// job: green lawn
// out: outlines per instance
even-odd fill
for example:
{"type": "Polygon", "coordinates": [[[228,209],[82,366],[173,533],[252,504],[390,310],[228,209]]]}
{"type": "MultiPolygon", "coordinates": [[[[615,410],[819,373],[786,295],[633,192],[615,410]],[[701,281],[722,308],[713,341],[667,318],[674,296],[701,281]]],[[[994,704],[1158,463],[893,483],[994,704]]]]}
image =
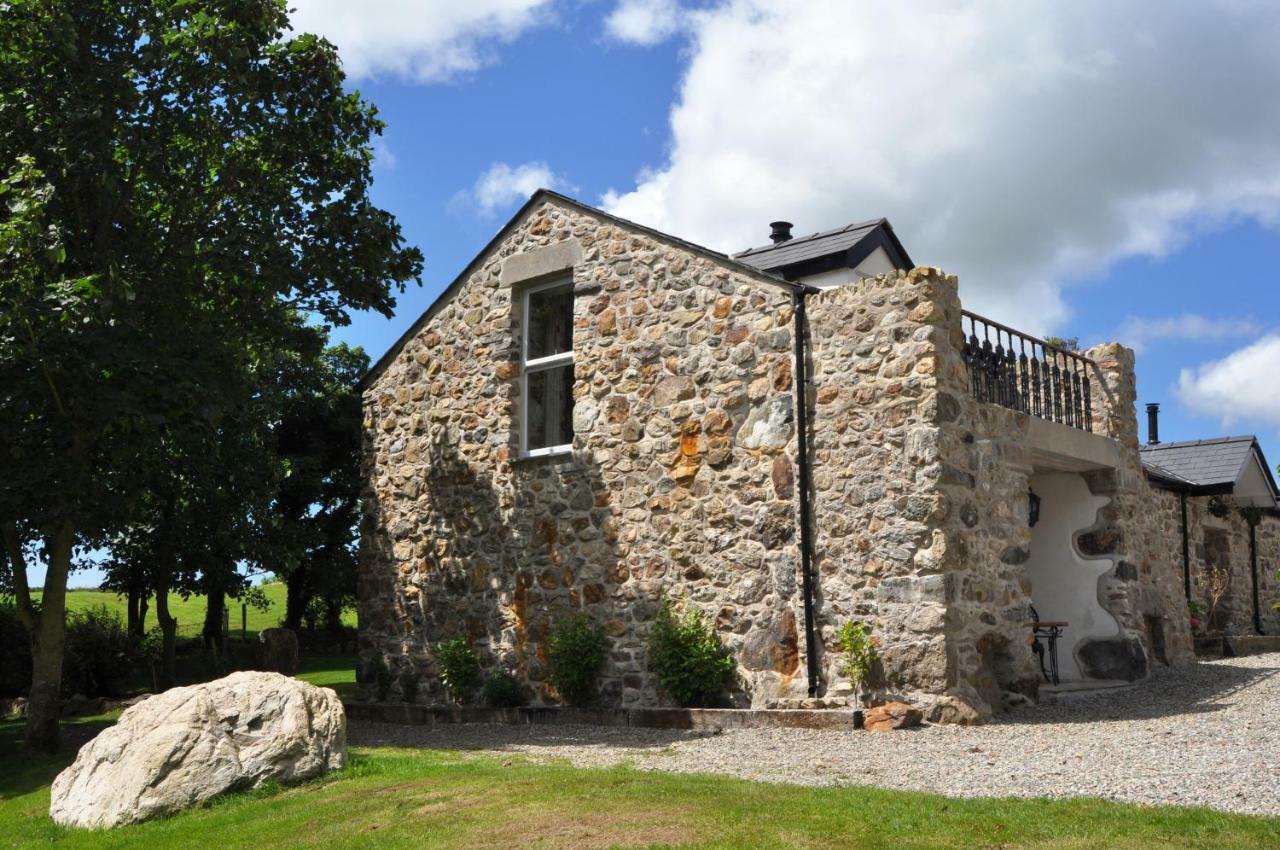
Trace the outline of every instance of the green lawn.
{"type": "MultiPolygon", "coordinates": [[[[252,635],[263,629],[278,626],[285,615],[285,585],[275,581],[261,586],[271,605],[265,612],[250,606],[247,612],[247,628],[252,635]]],[[[72,589],[67,592],[67,611],[80,611],[103,604],[116,613],[122,621],[126,619],[126,599],[111,592],[87,589],[72,589]]],[[[180,634],[190,635],[200,630],[204,621],[206,603],[203,596],[192,596],[186,599],[171,594],[169,605],[171,613],[178,621],[180,634]]],[[[233,635],[238,635],[242,626],[241,605],[234,600],[229,600],[231,629],[233,635]]],[[[355,610],[348,610],[343,617],[344,625],[356,626],[355,610]]],[[[154,603],[147,613],[147,624],[149,628],[156,624],[154,603]]],[[[32,594],[37,600],[41,596],[38,591],[32,594]]]]}
{"type": "Polygon", "coordinates": [[[334,656],[308,656],[300,659],[297,677],[312,684],[333,689],[341,698],[354,697],[356,693],[355,657],[336,655],[334,656]]]}
{"type": "MultiPolygon", "coordinates": [[[[1280,820],[1220,814],[1204,810],[1147,808],[1094,801],[956,800],[932,795],[864,789],[817,789],[759,784],[727,778],[638,772],[629,769],[583,770],[561,765],[536,766],[518,757],[470,757],[459,753],[397,749],[353,749],[350,767],[332,777],[292,789],[273,788],[229,796],[208,807],[163,820],[97,834],[58,829],[47,819],[48,785],[66,758],[26,759],[17,756],[17,726],[0,723],[0,845],[80,848],[216,846],[220,848],[248,847],[564,848],[653,847],[744,848],[1048,848],[1074,850],[1101,848],[1199,848],[1214,849],[1280,847],[1280,820]]],[[[106,724],[108,717],[78,723],[82,737],[106,724]]]]}

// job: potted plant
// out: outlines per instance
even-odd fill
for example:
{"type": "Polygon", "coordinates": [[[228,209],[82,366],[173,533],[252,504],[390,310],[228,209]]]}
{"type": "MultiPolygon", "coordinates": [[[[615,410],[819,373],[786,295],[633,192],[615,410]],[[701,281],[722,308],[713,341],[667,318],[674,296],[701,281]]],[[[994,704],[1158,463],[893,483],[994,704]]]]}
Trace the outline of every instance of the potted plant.
{"type": "Polygon", "coordinates": [[[1221,635],[1224,630],[1217,617],[1219,605],[1229,589],[1230,583],[1230,573],[1225,565],[1209,563],[1205,567],[1201,577],[1201,586],[1208,601],[1205,623],[1206,630],[1209,634],[1221,635]]]}
{"type": "Polygon", "coordinates": [[[1204,611],[1204,606],[1200,603],[1196,601],[1188,601],[1187,607],[1191,631],[1194,636],[1202,636],[1205,630],[1204,611]]]}

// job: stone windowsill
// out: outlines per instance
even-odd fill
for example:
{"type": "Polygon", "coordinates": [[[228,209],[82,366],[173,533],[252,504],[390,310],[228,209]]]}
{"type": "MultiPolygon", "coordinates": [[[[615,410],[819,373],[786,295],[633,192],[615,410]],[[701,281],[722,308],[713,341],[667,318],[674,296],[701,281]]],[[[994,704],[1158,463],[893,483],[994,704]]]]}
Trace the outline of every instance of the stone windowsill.
{"type": "Polygon", "coordinates": [[[513,466],[560,465],[565,466],[577,465],[572,448],[568,450],[546,454],[532,455],[521,455],[510,460],[513,466]]]}

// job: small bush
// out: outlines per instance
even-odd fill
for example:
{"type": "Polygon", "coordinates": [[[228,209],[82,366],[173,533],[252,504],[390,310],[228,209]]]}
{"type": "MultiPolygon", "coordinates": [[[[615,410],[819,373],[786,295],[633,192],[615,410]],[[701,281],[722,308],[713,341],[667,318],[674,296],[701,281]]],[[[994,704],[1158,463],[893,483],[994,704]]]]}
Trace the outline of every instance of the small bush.
{"type": "Polygon", "coordinates": [[[382,656],[379,654],[365,666],[366,680],[372,684],[375,697],[378,702],[385,702],[389,701],[394,681],[392,674],[382,656]]]}
{"type": "Polygon", "coordinates": [[[663,604],[648,639],[648,667],[657,674],[662,687],[680,706],[705,706],[717,701],[728,685],[734,670],[734,662],[731,652],[721,644],[715,631],[700,612],[691,609],[679,615],[668,598],[663,604]]]}
{"type": "Polygon", "coordinates": [[[872,668],[878,657],[877,649],[878,640],[870,635],[870,630],[864,623],[855,621],[846,621],[838,631],[838,639],[842,654],[840,672],[847,677],[853,685],[856,693],[860,693],[869,678],[872,668]]]}
{"type": "Polygon", "coordinates": [[[139,665],[141,653],[137,641],[130,635],[121,619],[103,604],[78,612],[70,612],[67,616],[63,669],[63,690],[66,695],[79,694],[90,697],[120,697],[128,693],[128,679],[139,665]]]}
{"type": "Polygon", "coordinates": [[[402,671],[399,677],[399,681],[403,700],[407,703],[414,703],[418,693],[420,678],[418,674],[412,667],[406,666],[402,671]]]}
{"type": "Polygon", "coordinates": [[[523,691],[519,682],[513,675],[503,670],[489,675],[485,681],[483,688],[483,694],[485,702],[488,706],[495,708],[511,708],[523,706],[525,702],[523,691]]]}
{"type": "Polygon", "coordinates": [[[583,611],[564,615],[555,621],[548,639],[550,668],[549,678],[567,704],[574,705],[588,705],[595,697],[598,676],[607,652],[607,640],[602,627],[583,611]]]}
{"type": "Polygon", "coordinates": [[[437,645],[436,650],[439,678],[446,686],[455,701],[461,702],[478,686],[481,672],[477,656],[464,637],[458,637],[437,645]]]}

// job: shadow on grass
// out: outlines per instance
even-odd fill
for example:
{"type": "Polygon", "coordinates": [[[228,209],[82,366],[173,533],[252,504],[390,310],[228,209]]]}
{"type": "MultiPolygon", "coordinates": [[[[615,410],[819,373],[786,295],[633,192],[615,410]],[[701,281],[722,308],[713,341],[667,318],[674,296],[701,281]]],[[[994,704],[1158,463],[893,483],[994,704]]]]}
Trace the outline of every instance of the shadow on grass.
{"type": "Polygon", "coordinates": [[[24,796],[50,784],[59,772],[72,762],[80,748],[104,729],[114,724],[116,714],[95,717],[66,719],[61,724],[63,741],[61,750],[53,755],[33,753],[26,750],[22,741],[25,724],[22,720],[0,722],[0,800],[24,796]]]}

